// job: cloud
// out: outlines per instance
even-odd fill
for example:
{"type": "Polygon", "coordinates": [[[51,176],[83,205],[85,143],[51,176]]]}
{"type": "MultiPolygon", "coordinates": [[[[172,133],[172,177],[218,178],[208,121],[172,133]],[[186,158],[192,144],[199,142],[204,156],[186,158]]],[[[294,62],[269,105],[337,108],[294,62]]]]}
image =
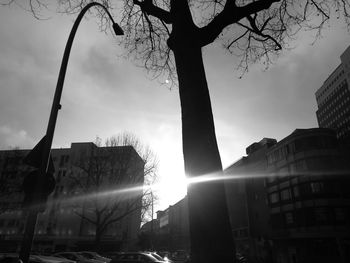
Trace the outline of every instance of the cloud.
{"type": "Polygon", "coordinates": [[[34,139],[29,136],[25,130],[17,130],[11,127],[4,125],[0,127],[0,140],[2,144],[3,145],[0,145],[1,149],[17,147],[17,146],[21,146],[21,148],[29,148],[33,147],[34,143],[34,139]]]}
{"type": "Polygon", "coordinates": [[[125,77],[129,75],[125,73],[125,69],[119,65],[117,65],[117,59],[114,55],[115,50],[104,45],[106,47],[102,49],[95,46],[92,46],[88,51],[86,55],[81,62],[80,66],[83,75],[91,81],[96,83],[97,81],[105,85],[100,85],[100,88],[103,89],[113,87],[118,83],[118,87],[119,86],[123,87],[125,82],[125,77]]]}

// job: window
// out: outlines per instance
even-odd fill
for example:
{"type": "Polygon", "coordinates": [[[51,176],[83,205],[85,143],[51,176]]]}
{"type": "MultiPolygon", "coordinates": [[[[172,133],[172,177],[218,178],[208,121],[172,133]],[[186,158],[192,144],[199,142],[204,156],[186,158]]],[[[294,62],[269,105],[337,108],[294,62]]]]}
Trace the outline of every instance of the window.
{"type": "Polygon", "coordinates": [[[274,182],[276,178],[273,176],[268,176],[267,178],[267,182],[270,183],[274,182]]]}
{"type": "Polygon", "coordinates": [[[287,200],[291,199],[291,193],[289,188],[287,189],[285,189],[281,191],[281,200],[287,200]]]}
{"type": "Polygon", "coordinates": [[[63,155],[61,155],[60,160],[59,167],[60,165],[60,167],[64,165],[65,156],[63,155]]]}
{"type": "Polygon", "coordinates": [[[278,177],[281,178],[285,177],[289,175],[288,166],[286,167],[282,167],[284,168],[279,169],[278,173],[278,177]]]}
{"type": "Polygon", "coordinates": [[[277,177],[275,173],[272,173],[268,175],[267,178],[267,183],[274,183],[272,182],[276,181],[277,177]]]}
{"type": "Polygon", "coordinates": [[[345,221],[345,212],[343,208],[338,208],[340,207],[336,208],[335,209],[335,217],[336,221],[345,221]]]}
{"type": "Polygon", "coordinates": [[[295,164],[296,168],[296,171],[302,171],[306,170],[306,164],[305,160],[299,160],[301,161],[297,161],[295,164]]]}
{"type": "Polygon", "coordinates": [[[9,221],[7,225],[9,227],[14,227],[16,224],[16,220],[12,219],[10,220],[9,221]]]}
{"type": "Polygon", "coordinates": [[[299,191],[299,187],[298,186],[294,186],[293,189],[294,197],[299,197],[300,195],[299,191]]]}
{"type": "Polygon", "coordinates": [[[259,198],[258,194],[256,192],[254,195],[254,200],[258,200],[259,198]]]}
{"type": "Polygon", "coordinates": [[[327,222],[328,217],[327,213],[327,209],[324,207],[319,207],[314,209],[315,220],[320,223],[324,223],[327,222]]]}
{"type": "Polygon", "coordinates": [[[323,192],[324,186],[325,185],[321,182],[313,182],[310,184],[312,193],[319,193],[323,192]]]}
{"type": "Polygon", "coordinates": [[[62,172],[60,169],[58,172],[57,178],[57,182],[60,182],[61,178],[61,174],[62,172]]]}
{"type": "Polygon", "coordinates": [[[294,222],[294,220],[293,213],[289,212],[287,213],[285,213],[285,221],[287,225],[293,224],[294,222]]]}
{"type": "Polygon", "coordinates": [[[277,192],[275,192],[269,195],[270,203],[275,203],[279,201],[279,196],[277,192]]]}
{"type": "Polygon", "coordinates": [[[69,155],[61,155],[60,158],[59,166],[61,167],[65,165],[69,160],[69,155]]]}

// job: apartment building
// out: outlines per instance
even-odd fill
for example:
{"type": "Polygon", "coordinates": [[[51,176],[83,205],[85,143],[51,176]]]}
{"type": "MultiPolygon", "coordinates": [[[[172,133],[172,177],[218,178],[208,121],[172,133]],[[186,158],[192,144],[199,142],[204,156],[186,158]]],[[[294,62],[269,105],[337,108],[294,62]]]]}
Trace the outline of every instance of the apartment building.
{"type": "Polygon", "coordinates": [[[276,259],[288,258],[289,262],[347,262],[350,258],[350,189],[350,177],[349,164],[346,160],[346,154],[339,147],[335,131],[327,129],[316,128],[312,129],[298,129],[269,149],[266,154],[268,176],[266,180],[266,188],[270,213],[271,235],[276,259]]]}
{"type": "Polygon", "coordinates": [[[246,148],[246,155],[224,170],[227,179],[225,182],[226,194],[231,226],[237,252],[247,255],[252,259],[268,260],[271,259],[271,248],[269,214],[265,184],[266,186],[267,169],[266,154],[269,148],[277,143],[276,139],[264,138],[260,141],[252,144],[246,148]]]}
{"type": "Polygon", "coordinates": [[[225,170],[227,176],[226,189],[233,233],[238,251],[248,256],[251,262],[273,262],[284,263],[307,262],[348,262],[350,258],[350,196],[350,174],[348,158],[348,154],[344,148],[339,146],[341,139],[337,139],[336,133],[333,129],[319,128],[297,130],[277,143],[275,139],[264,139],[247,147],[246,155],[225,170]]]}
{"type": "MultiPolygon", "coordinates": [[[[274,139],[266,138],[252,144],[246,148],[246,155],[224,170],[226,178],[225,182],[226,194],[232,232],[235,241],[236,251],[244,255],[252,262],[294,263],[299,262],[350,262],[350,165],[348,161],[349,151],[340,145],[342,141],[333,129],[321,128],[298,129],[278,142],[274,139]]],[[[160,238],[157,249],[174,251],[176,249],[190,249],[188,221],[188,208],[185,197],[176,204],[163,211],[157,212],[157,232],[160,238]]]]}
{"type": "Polygon", "coordinates": [[[337,138],[349,140],[350,130],[350,89],[349,85],[350,81],[350,45],[340,57],[341,63],[329,76],[315,93],[318,109],[316,112],[319,127],[326,128],[330,128],[336,131],[337,138]]]}
{"type": "MultiPolygon", "coordinates": [[[[39,214],[34,236],[33,250],[43,250],[50,251],[71,250],[95,248],[96,234],[101,234],[99,243],[104,250],[115,250],[119,248],[128,249],[134,247],[137,242],[137,237],[141,222],[141,207],[142,187],[138,189],[133,186],[143,186],[143,180],[144,162],[132,146],[99,147],[93,143],[72,143],[70,148],[51,149],[55,171],[54,175],[56,182],[54,191],[49,197],[45,211],[39,214]],[[99,211],[100,220],[104,219],[107,224],[97,223],[97,211],[99,211]],[[114,220],[122,214],[127,214],[120,220],[114,220]],[[103,232],[98,232],[98,227],[104,226],[103,232]]],[[[0,199],[0,248],[4,251],[15,251],[19,249],[26,218],[26,213],[22,206],[24,194],[21,190],[21,185],[26,174],[33,169],[24,163],[23,160],[30,150],[22,150],[17,149],[0,151],[0,172],[1,180],[7,188],[2,189],[0,199]]]]}

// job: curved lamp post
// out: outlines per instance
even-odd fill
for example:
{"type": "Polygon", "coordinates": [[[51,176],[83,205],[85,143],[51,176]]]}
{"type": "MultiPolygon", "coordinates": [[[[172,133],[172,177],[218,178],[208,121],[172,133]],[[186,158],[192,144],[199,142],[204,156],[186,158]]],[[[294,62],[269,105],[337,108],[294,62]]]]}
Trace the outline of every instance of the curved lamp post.
{"type": "MultiPolygon", "coordinates": [[[[79,24],[87,10],[93,6],[98,6],[104,9],[113,23],[113,29],[116,35],[123,35],[123,31],[117,23],[113,19],[107,8],[99,3],[93,2],[88,4],[82,9],[74,23],[69,36],[65,49],[60,69],[52,106],[48,124],[44,142],[44,146],[41,153],[41,164],[39,170],[39,178],[35,190],[36,192],[40,192],[44,185],[44,181],[43,179],[47,172],[55,127],[59,109],[61,108],[60,102],[69,56],[73,41],[79,24]]],[[[22,242],[20,254],[20,258],[24,263],[28,262],[32,244],[37,217],[39,211],[36,209],[31,209],[28,214],[25,227],[25,230],[22,242]]]]}

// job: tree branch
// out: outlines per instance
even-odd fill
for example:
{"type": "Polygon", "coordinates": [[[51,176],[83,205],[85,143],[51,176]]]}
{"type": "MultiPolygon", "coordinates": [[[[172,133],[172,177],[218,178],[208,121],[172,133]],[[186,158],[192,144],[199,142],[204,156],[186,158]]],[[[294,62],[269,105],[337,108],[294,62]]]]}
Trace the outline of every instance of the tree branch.
{"type": "Polygon", "coordinates": [[[280,2],[282,0],[258,0],[260,1],[255,1],[251,3],[246,5],[247,6],[240,7],[240,14],[241,12],[245,15],[242,17],[245,17],[252,14],[255,14],[263,10],[270,8],[271,5],[276,2],[280,2]]]}
{"type": "Polygon", "coordinates": [[[247,16],[247,18],[252,28],[252,32],[253,32],[259,36],[261,36],[265,39],[259,39],[261,40],[255,39],[258,41],[265,41],[268,39],[272,40],[275,44],[276,45],[276,49],[274,50],[278,50],[282,49],[281,45],[278,42],[278,41],[271,36],[263,33],[263,31],[267,24],[270,19],[271,21],[271,18],[268,18],[263,25],[261,29],[258,28],[255,22],[255,18],[250,17],[252,16],[247,16]]]}
{"type": "Polygon", "coordinates": [[[117,217],[115,217],[106,221],[105,224],[105,225],[109,225],[115,222],[118,222],[119,221],[128,215],[141,208],[141,206],[136,206],[133,208],[126,209],[126,211],[122,214],[117,217]]]}
{"type": "Polygon", "coordinates": [[[96,225],[97,222],[91,219],[83,214],[76,212],[74,213],[83,219],[94,225],[96,225]]]}
{"type": "Polygon", "coordinates": [[[235,39],[231,41],[232,42],[228,44],[227,49],[228,49],[236,42],[237,42],[247,34],[250,30],[251,29],[247,29],[244,33],[235,39]]]}
{"type": "Polygon", "coordinates": [[[320,13],[322,13],[328,20],[330,18],[328,14],[326,14],[324,10],[318,6],[317,2],[316,4],[314,0],[311,0],[312,3],[320,13]]]}
{"type": "Polygon", "coordinates": [[[234,0],[227,0],[223,10],[216,16],[213,19],[208,25],[200,29],[200,34],[199,38],[201,47],[211,43],[215,40],[225,27],[235,23],[239,22],[242,18],[250,16],[251,14],[255,14],[262,10],[267,9],[275,2],[279,2],[281,0],[262,0],[256,1],[241,7],[237,6],[234,0]]]}
{"type": "Polygon", "coordinates": [[[172,22],[170,12],[166,11],[163,9],[156,6],[152,3],[152,0],[147,0],[141,1],[137,0],[133,0],[133,3],[136,5],[140,6],[141,10],[147,14],[151,15],[155,17],[168,24],[171,24],[172,22]]]}

